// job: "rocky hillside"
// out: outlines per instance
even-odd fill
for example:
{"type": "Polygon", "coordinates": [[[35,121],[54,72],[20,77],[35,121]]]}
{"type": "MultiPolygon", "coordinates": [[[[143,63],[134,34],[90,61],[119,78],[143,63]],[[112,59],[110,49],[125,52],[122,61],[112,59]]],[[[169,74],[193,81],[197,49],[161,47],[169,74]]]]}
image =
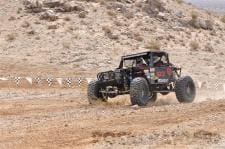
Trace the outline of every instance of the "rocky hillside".
{"type": "Polygon", "coordinates": [[[198,9],[180,0],[63,0],[30,0],[20,1],[8,0],[6,1],[0,1],[0,44],[1,72],[2,76],[5,72],[17,73],[46,72],[63,75],[70,72],[74,74],[79,71],[94,75],[97,71],[110,69],[117,66],[121,55],[149,50],[151,49],[162,50],[169,52],[173,62],[183,67],[186,74],[191,73],[195,78],[204,79],[210,75],[211,79],[221,78],[225,73],[224,68],[225,24],[221,21],[221,17],[206,11],[198,9]]]}

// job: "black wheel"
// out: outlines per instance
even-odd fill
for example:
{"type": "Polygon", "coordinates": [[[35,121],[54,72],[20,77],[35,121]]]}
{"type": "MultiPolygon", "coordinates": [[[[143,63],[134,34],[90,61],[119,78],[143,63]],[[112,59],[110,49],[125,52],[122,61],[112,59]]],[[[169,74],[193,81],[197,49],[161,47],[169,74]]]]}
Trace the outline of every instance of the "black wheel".
{"type": "Polygon", "coordinates": [[[156,98],[157,98],[157,94],[155,93],[151,93],[149,90],[149,86],[146,79],[139,77],[134,79],[133,79],[130,86],[130,96],[132,105],[135,105],[136,104],[140,106],[145,106],[150,102],[155,102],[156,98]]]}
{"type": "Polygon", "coordinates": [[[178,79],[175,85],[175,90],[176,96],[179,102],[182,103],[189,103],[193,102],[196,95],[196,88],[194,82],[190,76],[184,76],[186,77],[182,77],[178,79]]]}
{"type": "Polygon", "coordinates": [[[98,101],[107,101],[107,100],[103,98],[102,94],[99,92],[101,89],[100,85],[99,85],[98,81],[93,81],[89,83],[88,88],[87,94],[88,96],[88,100],[90,104],[94,104],[98,101]]]}

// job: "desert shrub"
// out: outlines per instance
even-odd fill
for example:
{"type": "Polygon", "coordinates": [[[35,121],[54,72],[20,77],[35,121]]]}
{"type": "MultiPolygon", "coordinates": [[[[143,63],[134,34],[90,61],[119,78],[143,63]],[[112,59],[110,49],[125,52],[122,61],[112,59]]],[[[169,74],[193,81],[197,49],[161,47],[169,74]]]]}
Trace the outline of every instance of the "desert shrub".
{"type": "Polygon", "coordinates": [[[144,40],[144,39],[141,35],[140,33],[134,33],[133,35],[133,39],[134,39],[140,42],[144,40]]]}
{"type": "Polygon", "coordinates": [[[119,39],[119,36],[115,34],[113,34],[113,33],[109,26],[103,26],[102,29],[105,33],[106,36],[111,39],[115,40],[119,39]]]}
{"type": "Polygon", "coordinates": [[[65,21],[70,21],[72,19],[68,16],[67,16],[65,17],[64,18],[65,21]]]}
{"type": "Polygon", "coordinates": [[[28,31],[27,34],[30,35],[34,35],[35,33],[36,32],[32,29],[28,31]]]}
{"type": "Polygon", "coordinates": [[[70,43],[68,42],[63,42],[62,45],[64,49],[70,49],[70,43]]]}
{"type": "Polygon", "coordinates": [[[21,26],[24,28],[28,28],[30,25],[30,23],[26,21],[24,21],[21,26]]]}
{"type": "Polygon", "coordinates": [[[152,40],[148,42],[145,47],[148,49],[156,50],[160,50],[161,46],[160,42],[157,40],[152,40]]]}
{"type": "Polygon", "coordinates": [[[185,1],[181,0],[176,0],[176,2],[179,4],[181,4],[185,1]]]}
{"type": "Polygon", "coordinates": [[[208,43],[204,46],[204,50],[208,52],[214,52],[214,50],[213,46],[209,43],[208,43]]]}
{"type": "Polygon", "coordinates": [[[8,20],[11,21],[15,20],[17,19],[13,16],[10,16],[8,20]]]}
{"type": "Polygon", "coordinates": [[[199,43],[196,41],[191,41],[190,44],[190,48],[193,52],[194,51],[198,50],[199,46],[199,43]]]}
{"type": "Polygon", "coordinates": [[[111,34],[112,32],[109,26],[103,26],[102,29],[105,33],[106,34],[111,34]]]}
{"type": "Polygon", "coordinates": [[[80,17],[78,18],[86,18],[87,14],[87,12],[85,11],[81,11],[78,16],[80,17]]]}
{"type": "Polygon", "coordinates": [[[131,19],[134,18],[134,13],[130,11],[126,11],[125,13],[124,11],[124,15],[127,19],[131,19]]]}
{"type": "Polygon", "coordinates": [[[10,42],[14,41],[16,38],[16,34],[15,33],[11,33],[6,36],[6,40],[10,42]]]}
{"type": "Polygon", "coordinates": [[[54,24],[50,25],[48,25],[48,29],[57,29],[58,27],[58,25],[54,24]]]}
{"type": "Polygon", "coordinates": [[[151,15],[152,14],[157,14],[159,11],[162,12],[166,10],[165,5],[162,1],[158,0],[146,0],[145,6],[143,8],[144,11],[151,15]]]}
{"type": "Polygon", "coordinates": [[[116,13],[110,10],[108,11],[107,12],[107,13],[109,16],[116,17],[116,13]]]}
{"type": "Polygon", "coordinates": [[[197,19],[199,15],[198,12],[194,11],[192,11],[191,14],[192,20],[196,20],[197,19]]]}
{"type": "Polygon", "coordinates": [[[119,21],[114,21],[114,24],[117,26],[124,26],[122,25],[124,24],[119,21]]]}
{"type": "Polygon", "coordinates": [[[221,19],[222,22],[225,23],[225,14],[221,19]]]}

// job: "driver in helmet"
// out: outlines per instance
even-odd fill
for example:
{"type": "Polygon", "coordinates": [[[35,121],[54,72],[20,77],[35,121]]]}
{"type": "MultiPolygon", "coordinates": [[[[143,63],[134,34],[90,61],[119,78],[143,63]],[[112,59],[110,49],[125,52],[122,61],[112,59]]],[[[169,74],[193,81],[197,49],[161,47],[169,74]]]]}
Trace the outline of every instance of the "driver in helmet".
{"type": "Polygon", "coordinates": [[[140,69],[145,70],[143,69],[148,69],[148,66],[143,58],[139,58],[135,61],[137,62],[137,67],[140,69]]]}
{"type": "Polygon", "coordinates": [[[164,64],[160,57],[156,56],[154,57],[153,58],[153,63],[155,67],[160,67],[164,64]]]}

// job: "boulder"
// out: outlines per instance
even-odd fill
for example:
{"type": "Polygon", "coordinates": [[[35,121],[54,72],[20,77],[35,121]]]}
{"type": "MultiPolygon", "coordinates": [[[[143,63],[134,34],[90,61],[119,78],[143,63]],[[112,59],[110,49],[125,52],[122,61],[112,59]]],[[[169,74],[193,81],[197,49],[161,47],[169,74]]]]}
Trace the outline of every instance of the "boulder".
{"type": "Polygon", "coordinates": [[[43,2],[39,0],[24,0],[23,3],[25,7],[25,9],[29,12],[31,12],[38,13],[43,11],[43,2]]]}
{"type": "Polygon", "coordinates": [[[200,19],[196,18],[198,19],[193,19],[189,21],[189,24],[195,28],[199,29],[200,28],[204,29],[205,30],[213,30],[213,22],[210,20],[204,20],[200,19]]]}
{"type": "Polygon", "coordinates": [[[149,14],[159,14],[157,13],[162,12],[166,10],[165,7],[164,3],[159,0],[146,0],[144,8],[143,7],[144,11],[145,11],[149,14]]]}
{"type": "Polygon", "coordinates": [[[53,21],[57,20],[58,18],[57,14],[52,10],[49,10],[45,11],[45,12],[41,14],[40,19],[46,20],[53,21]]]}
{"type": "Polygon", "coordinates": [[[208,42],[205,46],[205,50],[204,48],[205,51],[213,53],[214,51],[214,50],[213,46],[209,43],[208,42]]]}
{"type": "Polygon", "coordinates": [[[167,15],[165,14],[167,13],[159,12],[157,15],[157,17],[165,21],[169,20],[168,19],[167,15]]]}
{"type": "Polygon", "coordinates": [[[205,20],[205,24],[206,24],[208,30],[213,30],[213,28],[214,24],[212,20],[205,20]]]}
{"type": "Polygon", "coordinates": [[[44,6],[46,7],[53,8],[61,6],[65,3],[63,0],[45,0],[43,3],[44,6]]]}
{"type": "Polygon", "coordinates": [[[73,1],[72,2],[68,2],[63,4],[60,8],[61,8],[61,11],[66,12],[78,11],[82,11],[85,9],[80,5],[78,4],[73,1]]]}

